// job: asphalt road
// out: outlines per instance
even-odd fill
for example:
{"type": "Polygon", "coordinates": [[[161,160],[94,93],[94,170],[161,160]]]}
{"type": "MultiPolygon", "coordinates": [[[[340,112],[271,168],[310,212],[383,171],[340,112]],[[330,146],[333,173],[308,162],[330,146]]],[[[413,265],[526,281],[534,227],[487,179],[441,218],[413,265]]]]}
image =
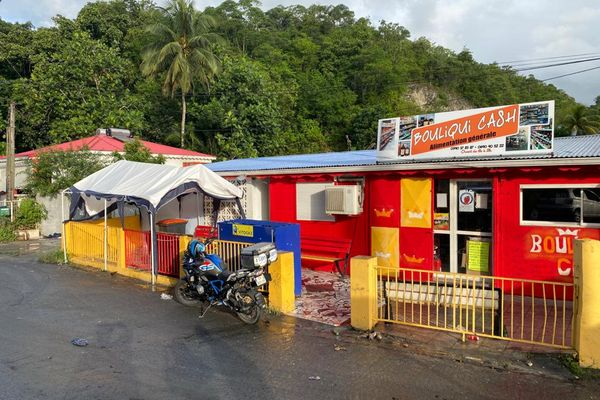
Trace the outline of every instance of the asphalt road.
{"type": "Polygon", "coordinates": [[[161,300],[160,295],[133,281],[103,273],[36,263],[31,257],[0,255],[0,399],[370,399],[543,399],[598,398],[598,387],[594,382],[586,384],[547,377],[492,369],[414,353],[409,349],[358,338],[356,334],[335,336],[328,327],[289,318],[273,317],[254,326],[246,326],[228,312],[211,309],[203,319],[198,319],[198,309],[184,307],[173,301],[161,300]],[[88,347],[75,347],[70,341],[77,337],[89,340],[88,347]],[[333,348],[336,344],[343,347],[339,352],[333,348]]]}

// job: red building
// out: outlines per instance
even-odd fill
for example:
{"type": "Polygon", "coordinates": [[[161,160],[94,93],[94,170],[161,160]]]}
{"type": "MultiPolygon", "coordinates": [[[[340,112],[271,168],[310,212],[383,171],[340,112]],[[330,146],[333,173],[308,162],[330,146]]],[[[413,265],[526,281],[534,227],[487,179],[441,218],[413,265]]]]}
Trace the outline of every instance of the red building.
{"type": "Polygon", "coordinates": [[[302,237],[336,237],[351,240],[351,255],[376,255],[380,265],[554,281],[572,281],[573,239],[586,237],[600,239],[600,135],[555,138],[552,153],[507,155],[431,161],[418,159],[381,162],[374,150],[234,160],[210,164],[209,168],[224,176],[246,182],[246,207],[249,218],[300,223],[302,237]],[[353,215],[325,212],[335,206],[326,202],[326,194],[330,188],[351,184],[357,187],[355,199],[362,210],[353,215]]]}

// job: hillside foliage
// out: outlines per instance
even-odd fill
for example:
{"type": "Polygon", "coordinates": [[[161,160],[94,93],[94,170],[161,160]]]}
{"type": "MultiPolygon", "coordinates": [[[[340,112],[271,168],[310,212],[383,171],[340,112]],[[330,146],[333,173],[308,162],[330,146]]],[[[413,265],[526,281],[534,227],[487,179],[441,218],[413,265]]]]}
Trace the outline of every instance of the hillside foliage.
{"type": "MultiPolygon", "coordinates": [[[[347,6],[280,6],[264,11],[255,0],[227,0],[217,6],[200,11],[216,23],[211,30],[224,40],[215,41],[210,49],[221,65],[220,73],[203,82],[195,82],[185,97],[187,108],[185,147],[227,158],[369,148],[375,143],[377,119],[391,116],[554,99],[557,106],[557,135],[569,135],[574,127],[569,116],[579,105],[568,94],[531,76],[522,76],[510,68],[476,62],[468,49],[457,53],[437,45],[424,38],[413,38],[407,29],[395,23],[358,18],[347,6]]],[[[166,72],[158,68],[146,78],[141,69],[144,52],[152,43],[146,29],[161,22],[164,15],[151,0],[113,0],[87,3],[74,20],[56,15],[53,26],[36,28],[30,24],[16,24],[0,21],[0,130],[4,130],[7,106],[10,99],[17,101],[17,151],[89,136],[99,127],[127,128],[143,139],[180,146],[181,95],[162,96],[166,72]]],[[[585,112],[594,114],[600,111],[599,102],[585,112]]]]}

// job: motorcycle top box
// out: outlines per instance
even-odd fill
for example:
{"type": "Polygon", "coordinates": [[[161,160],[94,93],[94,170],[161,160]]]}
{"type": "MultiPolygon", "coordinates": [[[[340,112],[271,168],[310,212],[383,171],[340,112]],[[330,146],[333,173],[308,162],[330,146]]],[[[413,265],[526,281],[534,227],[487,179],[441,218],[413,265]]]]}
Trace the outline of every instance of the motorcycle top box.
{"type": "Polygon", "coordinates": [[[241,249],[241,260],[242,268],[253,269],[263,267],[273,262],[277,259],[277,252],[274,243],[266,242],[260,242],[245,248],[241,249]]]}

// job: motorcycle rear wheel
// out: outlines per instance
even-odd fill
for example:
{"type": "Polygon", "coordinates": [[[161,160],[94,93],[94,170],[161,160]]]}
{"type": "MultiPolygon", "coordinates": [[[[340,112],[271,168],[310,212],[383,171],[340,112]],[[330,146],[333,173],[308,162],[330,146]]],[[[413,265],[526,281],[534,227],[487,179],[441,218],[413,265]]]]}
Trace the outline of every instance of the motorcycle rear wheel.
{"type": "Polygon", "coordinates": [[[250,325],[255,324],[259,321],[261,314],[261,308],[256,304],[255,304],[247,311],[249,312],[237,312],[237,314],[241,321],[245,323],[250,325]]]}
{"type": "Polygon", "coordinates": [[[194,297],[192,293],[189,293],[192,289],[185,280],[181,279],[177,283],[174,288],[174,296],[176,301],[184,305],[189,306],[197,305],[200,301],[198,298],[194,297]]]}

